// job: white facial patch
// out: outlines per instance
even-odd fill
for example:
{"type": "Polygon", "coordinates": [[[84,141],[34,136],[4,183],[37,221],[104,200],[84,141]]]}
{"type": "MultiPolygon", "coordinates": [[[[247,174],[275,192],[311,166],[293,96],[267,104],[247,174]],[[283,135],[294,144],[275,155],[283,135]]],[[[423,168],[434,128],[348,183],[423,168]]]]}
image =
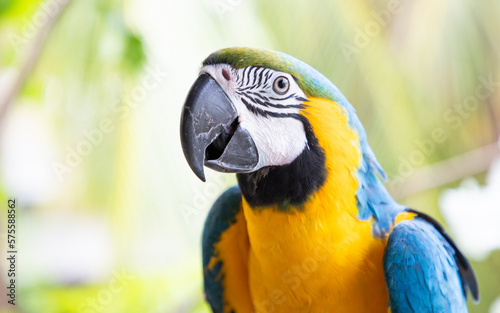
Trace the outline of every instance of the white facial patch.
{"type": "Polygon", "coordinates": [[[227,64],[205,65],[199,73],[209,73],[223,89],[236,108],[240,127],[248,131],[254,141],[259,153],[259,163],[252,171],[268,166],[277,166],[289,164],[294,161],[307,146],[307,141],[303,123],[297,118],[306,96],[290,74],[259,67],[249,67],[236,70],[227,64]]]}

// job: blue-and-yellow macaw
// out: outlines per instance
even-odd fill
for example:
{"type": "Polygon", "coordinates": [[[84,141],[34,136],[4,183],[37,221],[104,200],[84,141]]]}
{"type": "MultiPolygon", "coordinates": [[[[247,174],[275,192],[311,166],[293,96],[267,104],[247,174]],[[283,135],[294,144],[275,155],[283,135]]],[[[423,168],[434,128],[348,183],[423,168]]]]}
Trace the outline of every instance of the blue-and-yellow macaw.
{"type": "Polygon", "coordinates": [[[360,312],[467,312],[466,297],[468,289],[478,300],[478,287],[472,268],[467,260],[437,222],[425,214],[406,208],[393,200],[378,177],[386,177],[367,141],[366,134],[351,104],[329,80],[310,66],[284,53],[250,48],[227,48],[213,53],[204,61],[198,78],[190,90],[183,108],[181,120],[181,141],[184,154],[191,168],[200,179],[205,180],[203,166],[222,172],[237,173],[238,185],[224,192],[214,204],[207,218],[202,239],[205,296],[215,313],[360,312]]]}

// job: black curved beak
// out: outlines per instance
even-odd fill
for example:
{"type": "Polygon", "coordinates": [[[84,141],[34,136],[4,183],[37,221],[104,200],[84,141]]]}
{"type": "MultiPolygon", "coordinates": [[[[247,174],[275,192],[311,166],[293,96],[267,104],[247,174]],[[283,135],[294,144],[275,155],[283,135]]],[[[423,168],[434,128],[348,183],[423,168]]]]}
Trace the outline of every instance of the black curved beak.
{"type": "Polygon", "coordinates": [[[180,129],[181,144],[185,158],[193,171],[201,180],[205,182],[204,165],[215,170],[222,172],[234,173],[249,172],[255,168],[259,160],[256,145],[248,132],[240,127],[238,120],[238,114],[234,106],[218,83],[208,73],[203,73],[197,79],[190,90],[182,110],[180,129]]]}

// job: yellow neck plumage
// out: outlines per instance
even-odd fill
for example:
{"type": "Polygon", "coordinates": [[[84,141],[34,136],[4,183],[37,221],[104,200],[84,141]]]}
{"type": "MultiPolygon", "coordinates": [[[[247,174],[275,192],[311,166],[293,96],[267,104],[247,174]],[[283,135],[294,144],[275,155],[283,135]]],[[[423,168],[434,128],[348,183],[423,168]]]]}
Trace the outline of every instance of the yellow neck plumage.
{"type": "MultiPolygon", "coordinates": [[[[251,252],[249,257],[250,285],[255,299],[266,299],[274,289],[282,291],[289,301],[290,307],[284,304],[279,311],[285,312],[293,307],[294,299],[304,298],[299,301],[307,301],[310,292],[318,292],[322,294],[314,296],[344,299],[352,297],[348,303],[367,300],[356,297],[367,296],[362,291],[370,286],[375,307],[384,307],[387,301],[387,297],[383,275],[380,271],[374,271],[376,265],[381,268],[382,256],[385,242],[372,236],[372,220],[360,221],[357,217],[356,193],[358,185],[356,173],[361,159],[358,135],[349,128],[347,115],[340,106],[331,101],[317,98],[310,98],[307,106],[302,113],[309,121],[326,156],[327,179],[321,188],[314,193],[301,209],[284,212],[275,207],[255,210],[243,199],[242,205],[247,228],[251,252]],[[345,290],[354,287],[360,292],[351,294],[345,290]],[[311,273],[321,269],[322,273],[311,273]]],[[[322,311],[331,308],[315,307],[313,311],[322,311]]]]}

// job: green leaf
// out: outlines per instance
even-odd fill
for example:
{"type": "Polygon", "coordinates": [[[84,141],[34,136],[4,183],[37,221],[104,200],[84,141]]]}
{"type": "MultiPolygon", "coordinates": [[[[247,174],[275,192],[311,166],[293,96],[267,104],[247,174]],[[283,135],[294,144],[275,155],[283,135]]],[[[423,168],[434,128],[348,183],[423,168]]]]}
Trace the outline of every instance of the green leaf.
{"type": "Polygon", "coordinates": [[[125,65],[130,68],[130,70],[134,72],[142,68],[146,58],[143,47],[143,44],[141,38],[131,32],[127,32],[125,39],[124,37],[125,43],[125,48],[123,56],[123,61],[125,65]]]}

